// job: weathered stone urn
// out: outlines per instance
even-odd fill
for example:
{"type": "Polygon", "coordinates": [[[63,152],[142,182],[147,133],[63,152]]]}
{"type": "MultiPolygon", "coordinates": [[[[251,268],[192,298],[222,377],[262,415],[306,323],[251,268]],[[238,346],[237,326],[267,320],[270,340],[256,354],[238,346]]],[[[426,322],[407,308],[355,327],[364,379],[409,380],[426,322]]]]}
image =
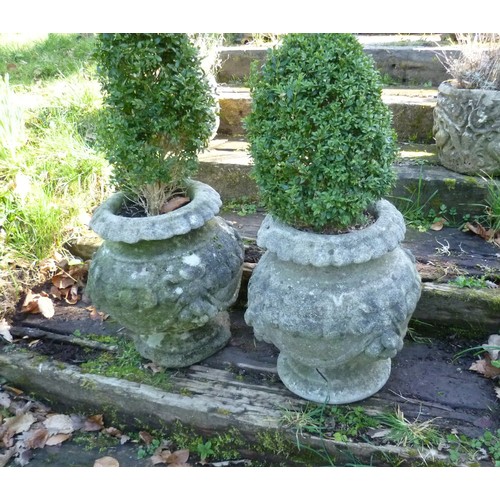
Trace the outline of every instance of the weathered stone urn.
{"type": "Polygon", "coordinates": [[[267,250],[257,265],[249,281],[248,304],[245,319],[253,328],[257,339],[272,343],[279,349],[278,374],[285,385],[294,393],[308,400],[320,403],[339,404],[354,402],[371,396],[383,387],[390,375],[392,359],[402,347],[408,324],[421,294],[420,279],[412,255],[400,246],[405,234],[405,224],[402,216],[392,204],[382,199],[372,208],[376,221],[366,228],[339,235],[325,235],[300,231],[285,224],[268,215],[259,230],[257,244],[267,250]]]}
{"type": "Polygon", "coordinates": [[[500,91],[496,90],[458,88],[454,79],[442,83],[438,89],[437,103],[434,112],[434,124],[433,131],[441,164],[448,169],[464,174],[475,175],[500,176],[500,91]]]}
{"type": "Polygon", "coordinates": [[[169,368],[188,366],[210,356],[225,346],[230,338],[229,320],[227,308],[236,300],[240,284],[244,251],[240,236],[221,218],[216,216],[222,203],[218,193],[206,184],[190,181],[190,203],[170,213],[151,217],[130,218],[117,215],[123,202],[123,193],[115,194],[96,210],[90,223],[91,228],[105,240],[91,262],[86,291],[95,306],[110,315],[126,328],[140,354],[160,365],[169,368]]]}

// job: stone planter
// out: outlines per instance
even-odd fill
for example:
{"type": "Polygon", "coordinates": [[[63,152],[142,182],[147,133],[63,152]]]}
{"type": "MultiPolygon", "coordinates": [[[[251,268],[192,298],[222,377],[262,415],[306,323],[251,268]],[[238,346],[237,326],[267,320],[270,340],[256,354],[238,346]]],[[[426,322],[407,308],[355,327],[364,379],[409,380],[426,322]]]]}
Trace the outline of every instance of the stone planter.
{"type": "Polygon", "coordinates": [[[382,200],[374,206],[375,222],[367,228],[340,235],[323,235],[299,231],[267,215],[258,234],[258,244],[267,250],[257,265],[249,282],[248,303],[245,319],[254,329],[257,339],[274,344],[280,351],[278,362],[278,374],[285,385],[294,393],[306,399],[320,403],[339,404],[354,402],[369,397],[382,388],[390,376],[391,360],[402,347],[408,323],[420,296],[421,287],[413,256],[399,246],[405,235],[405,226],[401,214],[388,201],[382,200]]]}
{"type": "Polygon", "coordinates": [[[221,203],[218,193],[206,184],[191,180],[190,189],[191,203],[169,213],[153,217],[131,218],[116,215],[123,203],[123,194],[115,194],[96,210],[90,224],[91,228],[105,240],[92,260],[86,290],[94,305],[100,310],[108,313],[127,329],[141,355],[167,368],[188,366],[210,356],[226,345],[230,337],[229,320],[226,309],[236,300],[240,284],[244,251],[240,237],[222,218],[216,217],[221,203]]]}
{"type": "Polygon", "coordinates": [[[464,174],[475,175],[500,176],[500,91],[492,90],[458,88],[453,80],[442,82],[438,89],[437,103],[434,112],[434,124],[433,131],[441,164],[448,169],[464,174]]]}

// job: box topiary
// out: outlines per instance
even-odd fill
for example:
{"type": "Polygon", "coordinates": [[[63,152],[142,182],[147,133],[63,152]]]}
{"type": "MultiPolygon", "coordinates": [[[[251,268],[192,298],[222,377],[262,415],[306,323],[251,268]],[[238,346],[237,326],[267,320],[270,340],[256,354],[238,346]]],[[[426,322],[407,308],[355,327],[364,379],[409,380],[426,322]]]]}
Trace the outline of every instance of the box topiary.
{"type": "Polygon", "coordinates": [[[113,168],[112,179],[116,187],[127,195],[140,201],[150,216],[158,214],[162,205],[176,191],[184,189],[186,180],[195,173],[198,166],[197,154],[207,146],[215,120],[213,109],[215,103],[206,77],[201,68],[198,53],[186,33],[105,33],[99,35],[94,56],[97,63],[98,77],[102,87],[104,105],[100,122],[99,144],[106,153],[113,168]]]}
{"type": "Polygon", "coordinates": [[[355,37],[348,33],[286,34],[280,47],[270,49],[266,62],[259,70],[254,66],[251,75],[252,110],[246,121],[247,134],[254,163],[253,175],[259,188],[262,200],[268,211],[282,221],[300,229],[308,228],[318,232],[340,231],[367,222],[366,212],[370,205],[390,192],[395,178],[392,164],[397,154],[396,137],[391,125],[390,111],[382,101],[379,74],[355,37]]]}

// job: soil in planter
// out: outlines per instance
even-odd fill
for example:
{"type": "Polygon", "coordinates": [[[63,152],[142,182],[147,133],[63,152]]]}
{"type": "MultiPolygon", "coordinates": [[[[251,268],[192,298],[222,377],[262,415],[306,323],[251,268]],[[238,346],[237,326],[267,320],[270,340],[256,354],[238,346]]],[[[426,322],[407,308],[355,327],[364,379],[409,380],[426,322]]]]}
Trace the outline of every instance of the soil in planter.
{"type": "MultiPolygon", "coordinates": [[[[147,217],[148,215],[143,204],[128,198],[126,199],[117,215],[124,217],[136,218],[147,217]]],[[[160,214],[164,214],[175,210],[184,206],[190,202],[190,198],[186,197],[184,191],[178,190],[170,197],[165,202],[160,209],[160,214]]]]}

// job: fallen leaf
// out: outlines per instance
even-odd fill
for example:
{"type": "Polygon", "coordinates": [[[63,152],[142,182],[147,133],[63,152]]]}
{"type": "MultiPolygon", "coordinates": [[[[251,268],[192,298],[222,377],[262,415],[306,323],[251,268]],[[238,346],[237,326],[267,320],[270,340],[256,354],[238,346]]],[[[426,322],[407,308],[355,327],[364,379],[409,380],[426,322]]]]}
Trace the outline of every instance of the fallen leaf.
{"type": "Polygon", "coordinates": [[[0,337],[5,339],[8,343],[13,341],[13,337],[10,333],[10,325],[5,321],[7,320],[4,319],[0,320],[0,337]]]}
{"type": "Polygon", "coordinates": [[[469,222],[465,225],[466,228],[487,241],[492,241],[495,236],[495,230],[493,229],[487,229],[483,227],[480,223],[475,223],[475,225],[469,222]]]}
{"type": "Polygon", "coordinates": [[[129,441],[130,441],[131,438],[130,437],[126,435],[122,435],[120,438],[120,444],[122,444],[122,445],[129,441]]]}
{"type": "Polygon", "coordinates": [[[58,268],[56,260],[52,258],[48,258],[44,260],[39,264],[39,269],[42,273],[47,274],[51,274],[57,272],[58,268]]]}
{"type": "Polygon", "coordinates": [[[76,280],[69,276],[65,274],[59,274],[54,276],[53,275],[52,281],[53,285],[59,289],[65,289],[73,285],[76,281],[76,280]]]}
{"type": "Polygon", "coordinates": [[[38,307],[40,311],[40,312],[45,318],[49,319],[53,317],[55,312],[54,307],[52,300],[49,297],[41,296],[38,299],[38,307]]]}
{"type": "Polygon", "coordinates": [[[51,286],[49,294],[53,297],[60,300],[62,297],[60,289],[53,285],[54,286],[51,286]]]}
{"type": "Polygon", "coordinates": [[[30,290],[28,290],[26,294],[25,299],[23,303],[21,308],[21,312],[36,313],[40,312],[39,311],[38,307],[37,300],[35,300],[36,295],[30,290]]]}
{"type": "Polygon", "coordinates": [[[74,430],[75,431],[77,431],[83,429],[85,423],[86,417],[85,417],[81,415],[71,414],[70,416],[74,430]]]}
{"type": "Polygon", "coordinates": [[[119,461],[114,458],[109,456],[105,456],[96,460],[94,463],[94,467],[119,467],[119,461]]]}
{"type": "Polygon", "coordinates": [[[44,422],[44,426],[48,431],[50,436],[58,434],[70,434],[74,432],[73,421],[69,415],[59,414],[55,414],[48,417],[44,422]]]}
{"type": "Polygon", "coordinates": [[[72,434],[57,434],[48,438],[46,442],[46,446],[54,446],[60,444],[65,441],[71,438],[72,434]]]}
{"type": "Polygon", "coordinates": [[[0,390],[0,407],[8,408],[9,407],[11,403],[11,399],[10,397],[7,393],[0,390]]]}
{"type": "Polygon", "coordinates": [[[150,463],[151,461],[152,465],[165,464],[167,459],[171,454],[170,450],[163,450],[159,447],[155,452],[150,458],[150,463]]]}
{"type": "Polygon", "coordinates": [[[60,270],[64,271],[68,270],[69,266],[69,263],[67,259],[62,257],[60,258],[59,258],[56,265],[60,270]]]}
{"type": "Polygon", "coordinates": [[[90,313],[90,318],[93,320],[105,321],[109,316],[110,315],[97,311],[95,307],[94,306],[90,306],[86,308],[90,313]]]}
{"type": "Polygon", "coordinates": [[[182,196],[176,196],[171,199],[165,203],[164,203],[160,209],[160,213],[163,214],[173,211],[187,204],[191,201],[190,198],[189,198],[182,196]]]}
{"type": "Polygon", "coordinates": [[[430,228],[431,230],[438,231],[442,230],[446,222],[447,222],[446,219],[441,218],[433,223],[430,228]]]}
{"type": "Polygon", "coordinates": [[[48,438],[48,433],[47,429],[43,428],[39,428],[28,432],[24,434],[24,443],[26,447],[32,449],[39,448],[43,448],[48,438]]]}
{"type": "Polygon", "coordinates": [[[122,432],[118,429],[114,427],[109,427],[105,429],[104,428],[104,432],[109,435],[113,437],[120,437],[122,436],[122,432]]]}
{"type": "Polygon", "coordinates": [[[139,434],[140,439],[148,446],[152,443],[153,439],[152,435],[148,432],[146,431],[140,431],[139,434]]]}
{"type": "Polygon", "coordinates": [[[169,466],[185,466],[188,460],[189,456],[189,450],[185,449],[181,449],[183,450],[178,450],[172,453],[167,457],[166,456],[166,461],[165,463],[169,466]]]}
{"type": "Polygon", "coordinates": [[[4,466],[9,462],[16,452],[16,451],[15,447],[12,447],[8,449],[7,450],[4,454],[0,454],[0,467],[4,466]]]}
{"type": "Polygon", "coordinates": [[[34,416],[30,413],[26,413],[5,419],[4,427],[5,425],[6,430],[14,435],[28,430],[35,421],[34,416]]]}
{"type": "Polygon", "coordinates": [[[484,359],[474,362],[469,368],[469,370],[478,372],[484,376],[484,377],[493,379],[500,376],[500,368],[495,368],[491,363],[490,358],[488,354],[486,354],[484,359]]]}
{"type": "Polygon", "coordinates": [[[101,414],[97,414],[99,415],[95,415],[88,417],[84,423],[83,430],[89,432],[99,431],[103,429],[104,425],[103,420],[103,415],[101,414]]]}
{"type": "Polygon", "coordinates": [[[41,294],[35,294],[30,290],[28,290],[25,299],[21,308],[21,312],[25,312],[35,314],[40,313],[48,319],[52,318],[55,312],[53,304],[51,299],[47,295],[42,292],[41,294]]]}
{"type": "Polygon", "coordinates": [[[65,300],[68,304],[73,305],[77,303],[80,299],[80,297],[78,293],[78,286],[79,285],[75,284],[70,287],[69,293],[66,297],[65,300]]]}

